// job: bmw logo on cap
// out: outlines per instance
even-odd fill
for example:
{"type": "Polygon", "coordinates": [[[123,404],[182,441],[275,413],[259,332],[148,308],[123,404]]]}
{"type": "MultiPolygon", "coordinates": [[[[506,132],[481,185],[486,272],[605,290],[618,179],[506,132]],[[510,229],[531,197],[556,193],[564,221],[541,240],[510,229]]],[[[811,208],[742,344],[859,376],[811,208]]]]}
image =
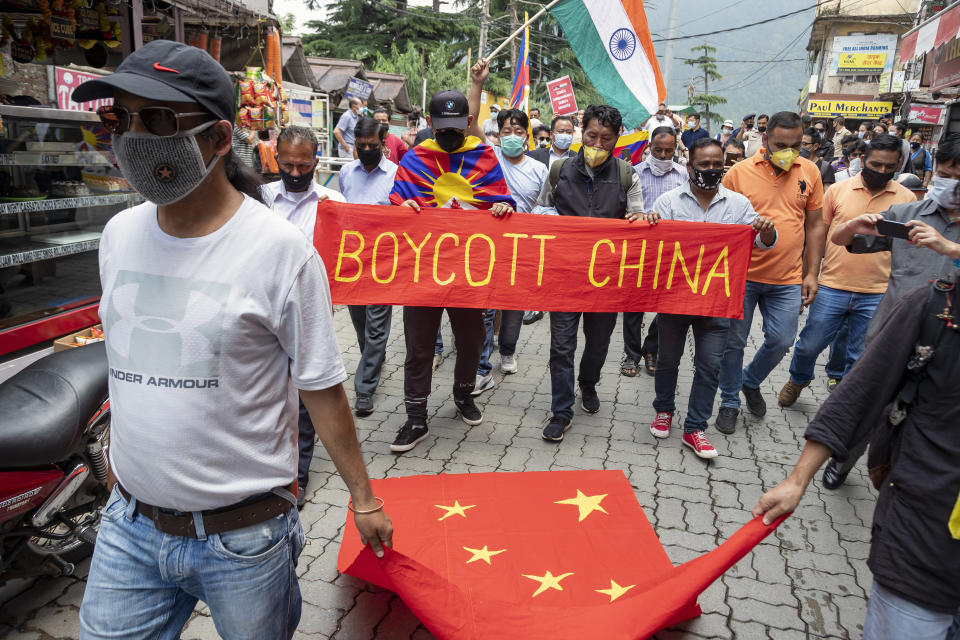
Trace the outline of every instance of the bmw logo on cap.
{"type": "Polygon", "coordinates": [[[453,111],[455,107],[455,102],[451,100],[447,100],[445,104],[445,109],[453,111]]]}

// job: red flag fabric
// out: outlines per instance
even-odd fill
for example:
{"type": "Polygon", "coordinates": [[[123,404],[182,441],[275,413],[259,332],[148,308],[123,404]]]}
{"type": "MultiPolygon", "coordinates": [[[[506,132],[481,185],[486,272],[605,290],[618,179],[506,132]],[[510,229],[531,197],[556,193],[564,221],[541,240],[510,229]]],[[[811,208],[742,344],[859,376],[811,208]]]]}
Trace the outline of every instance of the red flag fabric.
{"type": "Polygon", "coordinates": [[[395,527],[394,546],[381,560],[363,546],[349,516],[338,559],[338,570],[397,593],[439,640],[529,640],[535,638],[599,638],[610,640],[647,638],[658,630],[699,615],[696,597],[783,521],[766,526],[754,518],[717,549],[674,569],[642,510],[626,477],[619,471],[556,471],[552,472],[449,474],[373,480],[374,493],[384,499],[395,527]]]}
{"type": "Polygon", "coordinates": [[[517,213],[498,219],[486,212],[426,209],[418,213],[407,207],[341,204],[326,200],[319,205],[313,242],[325,264],[334,304],[384,304],[503,309],[534,308],[546,311],[649,311],[717,317],[742,318],[745,284],[755,233],[749,225],[664,221],[652,227],[645,222],[566,216],[549,216],[517,213]]]}

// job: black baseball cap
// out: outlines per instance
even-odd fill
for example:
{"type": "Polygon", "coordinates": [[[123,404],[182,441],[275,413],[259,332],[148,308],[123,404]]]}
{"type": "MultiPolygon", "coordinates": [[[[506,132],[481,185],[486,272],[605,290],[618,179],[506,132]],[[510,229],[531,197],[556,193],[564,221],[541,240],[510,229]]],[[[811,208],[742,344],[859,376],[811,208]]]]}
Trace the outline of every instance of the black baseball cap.
{"type": "Polygon", "coordinates": [[[461,92],[454,90],[444,90],[436,93],[430,98],[429,111],[433,128],[437,130],[448,128],[464,130],[468,127],[469,108],[467,99],[461,92]]]}
{"type": "Polygon", "coordinates": [[[136,96],[161,101],[198,103],[217,118],[235,123],[236,101],[233,83],[227,71],[207,53],[199,48],[168,40],[153,40],[129,55],[117,68],[113,74],[84,82],[73,91],[72,98],[76,103],[112,97],[115,88],[136,96]]]}
{"type": "Polygon", "coordinates": [[[751,119],[755,119],[755,113],[750,113],[746,115],[743,118],[744,121],[751,119]]]}

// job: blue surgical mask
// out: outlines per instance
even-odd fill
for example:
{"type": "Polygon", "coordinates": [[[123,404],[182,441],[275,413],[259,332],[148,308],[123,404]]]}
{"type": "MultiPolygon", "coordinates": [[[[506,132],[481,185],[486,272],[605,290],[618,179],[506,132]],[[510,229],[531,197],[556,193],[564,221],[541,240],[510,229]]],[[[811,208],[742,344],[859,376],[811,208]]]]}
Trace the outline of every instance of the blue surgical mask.
{"type": "Polygon", "coordinates": [[[572,134],[562,133],[557,133],[554,137],[554,146],[559,149],[564,150],[569,149],[572,143],[573,139],[572,134]]]}
{"type": "Polygon", "coordinates": [[[960,180],[946,178],[935,176],[930,184],[928,191],[928,196],[944,209],[953,210],[960,209],[960,198],[957,197],[957,191],[960,180]]]}
{"type": "Polygon", "coordinates": [[[526,146],[527,139],[524,137],[516,135],[507,135],[500,138],[500,143],[501,149],[505,156],[512,158],[518,157],[524,153],[526,146]]]}

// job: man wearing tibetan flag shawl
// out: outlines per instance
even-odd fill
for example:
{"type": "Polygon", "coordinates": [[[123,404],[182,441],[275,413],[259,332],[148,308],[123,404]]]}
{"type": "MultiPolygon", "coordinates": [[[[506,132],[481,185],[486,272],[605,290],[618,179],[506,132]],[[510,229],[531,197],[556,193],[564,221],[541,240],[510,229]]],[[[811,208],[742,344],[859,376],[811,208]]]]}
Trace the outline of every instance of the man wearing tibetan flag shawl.
{"type": "MultiPolygon", "coordinates": [[[[487,209],[495,216],[502,216],[513,212],[515,205],[493,150],[475,137],[464,135],[471,121],[467,98],[459,91],[440,91],[432,96],[427,121],[434,135],[403,156],[398,168],[390,201],[418,212],[424,207],[487,209]]],[[[406,349],[404,368],[404,397],[407,419],[390,448],[396,453],[410,450],[427,437],[427,401],[431,387],[434,346],[444,307],[449,316],[457,348],[453,392],[458,413],[466,424],[473,426],[482,423],[483,416],[471,397],[484,339],[483,309],[445,308],[441,299],[436,307],[406,306],[403,315],[406,349]]]]}

